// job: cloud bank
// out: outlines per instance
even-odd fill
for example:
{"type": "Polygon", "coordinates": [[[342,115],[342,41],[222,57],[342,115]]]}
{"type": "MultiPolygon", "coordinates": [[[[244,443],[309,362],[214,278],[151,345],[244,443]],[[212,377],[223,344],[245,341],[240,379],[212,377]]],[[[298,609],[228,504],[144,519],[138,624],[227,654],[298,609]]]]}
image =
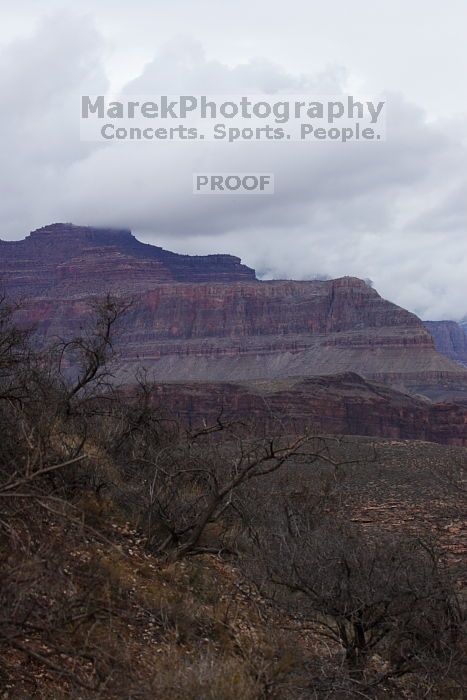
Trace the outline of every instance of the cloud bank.
{"type": "MultiPolygon", "coordinates": [[[[425,318],[461,318],[467,314],[467,153],[460,121],[428,121],[425,111],[401,94],[381,92],[388,100],[386,143],[322,144],[284,142],[236,144],[210,143],[142,143],[91,144],[79,142],[79,96],[106,92],[110,82],[105,70],[106,41],[89,18],[59,12],[41,21],[32,34],[0,49],[0,92],[1,98],[0,239],[21,239],[29,230],[53,221],[70,221],[81,224],[130,227],[139,238],[174,250],[193,253],[228,252],[239,255],[263,277],[307,279],[312,277],[352,275],[372,279],[379,293],[425,318]],[[192,173],[201,171],[275,173],[275,196],[193,196],[192,173]]],[[[153,59],[123,88],[126,94],[266,93],[338,94],[346,91],[350,68],[337,65],[310,75],[296,75],[267,59],[254,57],[233,65],[208,58],[201,43],[188,37],[172,39],[156,51],[153,59]]]]}

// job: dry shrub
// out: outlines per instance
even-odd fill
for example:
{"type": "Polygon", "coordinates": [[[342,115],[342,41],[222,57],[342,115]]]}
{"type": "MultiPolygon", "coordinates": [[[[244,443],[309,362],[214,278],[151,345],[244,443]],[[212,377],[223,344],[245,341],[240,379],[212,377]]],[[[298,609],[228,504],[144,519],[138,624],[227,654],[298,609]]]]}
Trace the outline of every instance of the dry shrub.
{"type": "Polygon", "coordinates": [[[172,653],[164,660],[159,669],[153,685],[154,697],[169,700],[238,700],[258,700],[261,696],[261,688],[259,682],[255,680],[242,660],[234,657],[218,655],[209,650],[191,655],[182,653],[177,656],[172,653]]]}

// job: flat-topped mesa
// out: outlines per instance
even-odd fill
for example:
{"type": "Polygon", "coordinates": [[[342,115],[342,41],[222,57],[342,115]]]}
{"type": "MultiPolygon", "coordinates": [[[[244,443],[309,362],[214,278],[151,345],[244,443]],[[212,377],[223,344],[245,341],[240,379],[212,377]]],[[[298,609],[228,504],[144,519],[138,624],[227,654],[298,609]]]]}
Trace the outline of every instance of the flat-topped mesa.
{"type": "Polygon", "coordinates": [[[121,322],[116,343],[126,376],[144,366],[159,381],[232,381],[271,380],[352,372],[433,398],[462,394],[467,386],[467,371],[436,351],[430,334],[417,316],[385,300],[366,282],[353,276],[327,281],[257,280],[253,270],[243,265],[239,258],[227,255],[187,256],[139,242],[127,229],[103,229],[56,223],[35,231],[22,242],[0,242],[0,282],[8,293],[24,299],[21,314],[24,325],[34,326],[39,344],[70,335],[90,321],[89,297],[112,293],[136,300],[121,322]]]}
{"type": "Polygon", "coordinates": [[[70,246],[76,244],[81,247],[83,243],[108,246],[121,245],[129,245],[134,237],[129,229],[99,228],[75,225],[71,223],[53,223],[34,230],[24,239],[24,243],[31,245],[38,249],[44,248],[50,245],[58,246],[65,253],[70,251],[70,246]]]}
{"type": "MultiPolygon", "coordinates": [[[[180,339],[189,340],[212,338],[223,338],[253,341],[268,336],[285,345],[309,343],[314,335],[328,335],[320,342],[359,347],[370,329],[380,331],[383,344],[388,335],[400,337],[400,343],[423,345],[433,349],[433,340],[415,315],[381,298],[377,292],[358,278],[346,277],[335,280],[319,281],[268,281],[227,285],[212,284],[175,286],[168,283],[158,285],[144,294],[138,307],[128,313],[128,321],[141,331],[143,335],[155,341],[180,339]]],[[[375,336],[374,345],[380,344],[375,336]]]]}
{"type": "Polygon", "coordinates": [[[242,264],[240,259],[234,256],[220,254],[201,256],[181,255],[138,241],[128,229],[120,229],[77,226],[67,223],[54,223],[33,231],[23,240],[15,242],[0,241],[0,279],[9,294],[15,296],[68,298],[84,294],[99,294],[107,292],[125,294],[147,290],[162,282],[219,282],[256,281],[255,271],[242,264]]]}

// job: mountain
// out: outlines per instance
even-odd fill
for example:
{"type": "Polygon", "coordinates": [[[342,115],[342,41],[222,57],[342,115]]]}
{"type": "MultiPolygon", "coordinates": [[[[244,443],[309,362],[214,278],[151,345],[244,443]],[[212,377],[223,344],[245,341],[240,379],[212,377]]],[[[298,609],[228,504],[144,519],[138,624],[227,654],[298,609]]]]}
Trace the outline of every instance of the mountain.
{"type": "Polygon", "coordinates": [[[141,243],[127,230],[103,229],[75,226],[71,224],[51,224],[32,232],[25,240],[10,242],[0,240],[0,277],[10,294],[26,297],[67,298],[109,292],[121,294],[130,294],[146,290],[162,282],[231,282],[255,280],[255,271],[241,264],[240,259],[230,255],[189,256],[176,254],[159,247],[141,243]]]}
{"type": "Polygon", "coordinates": [[[42,343],[78,332],[89,322],[88,298],[109,292],[136,300],[119,328],[117,346],[120,356],[120,375],[129,380],[139,367],[145,366],[158,382],[246,382],[349,373],[356,373],[368,380],[386,383],[398,391],[420,394],[435,400],[467,397],[467,371],[435,349],[433,338],[421,321],[413,314],[385,300],[365,281],[351,277],[322,281],[261,281],[238,258],[227,255],[190,256],[177,254],[138,241],[129,231],[53,224],[34,231],[21,242],[0,242],[0,279],[9,295],[24,299],[19,317],[25,325],[35,325],[37,337],[42,343]]]}
{"type": "Polygon", "coordinates": [[[467,324],[463,328],[462,323],[457,323],[453,321],[427,321],[423,323],[434,339],[436,349],[447,357],[467,367],[467,324]]]}

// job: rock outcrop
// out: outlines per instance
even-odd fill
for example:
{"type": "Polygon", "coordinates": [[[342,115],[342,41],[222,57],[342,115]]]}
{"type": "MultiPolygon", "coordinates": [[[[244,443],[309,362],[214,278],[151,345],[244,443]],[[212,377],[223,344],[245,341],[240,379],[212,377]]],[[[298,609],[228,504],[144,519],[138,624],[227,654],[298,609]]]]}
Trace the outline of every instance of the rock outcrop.
{"type": "Polygon", "coordinates": [[[465,328],[460,324],[453,321],[426,321],[424,325],[433,337],[436,349],[441,353],[447,357],[458,362],[467,368],[467,327],[465,328]]]}
{"type": "Polygon", "coordinates": [[[220,416],[225,423],[231,421],[247,421],[259,431],[273,432],[277,430],[300,434],[306,431],[313,433],[345,435],[378,436],[396,439],[420,440],[467,447],[467,403],[435,403],[398,392],[384,385],[367,381],[352,372],[340,375],[268,381],[259,381],[242,384],[230,383],[162,383],[155,388],[153,398],[155,405],[160,406],[164,414],[193,428],[200,425],[199,406],[203,407],[203,419],[214,426],[220,416]]]}
{"type": "Polygon", "coordinates": [[[141,243],[127,230],[103,229],[75,226],[71,224],[52,224],[32,232],[26,239],[15,242],[0,241],[0,279],[11,295],[31,298],[40,297],[65,298],[109,292],[120,294],[130,294],[149,289],[162,282],[231,282],[256,279],[255,271],[241,264],[240,259],[229,255],[190,256],[173,253],[162,248],[141,243]]]}
{"type": "Polygon", "coordinates": [[[77,332],[89,323],[89,299],[107,292],[136,299],[119,328],[117,346],[120,356],[120,374],[128,379],[139,367],[146,367],[157,381],[255,381],[355,372],[368,379],[384,382],[399,390],[422,394],[434,399],[467,397],[467,371],[435,350],[433,339],[421,321],[413,314],[381,298],[373,288],[360,279],[348,277],[326,281],[258,281],[253,270],[241,264],[239,259],[228,255],[198,256],[179,255],[137,241],[128,231],[76,227],[69,224],[55,224],[36,231],[21,242],[0,242],[0,278],[9,294],[24,299],[20,318],[25,325],[35,325],[39,341],[45,342],[77,332]]]}

